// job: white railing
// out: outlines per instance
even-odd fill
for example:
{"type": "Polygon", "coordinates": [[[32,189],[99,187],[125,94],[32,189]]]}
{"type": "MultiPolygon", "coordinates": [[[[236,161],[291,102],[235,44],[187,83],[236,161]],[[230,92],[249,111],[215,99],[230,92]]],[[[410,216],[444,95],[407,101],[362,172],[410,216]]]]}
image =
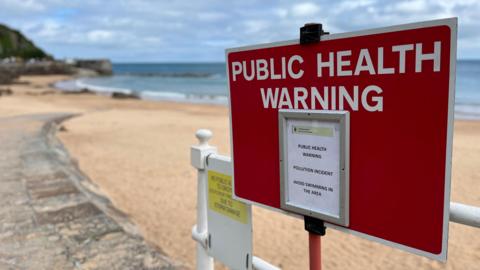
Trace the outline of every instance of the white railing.
{"type": "Polygon", "coordinates": [[[252,262],[254,269],[259,270],[279,270],[281,269],[275,266],[274,266],[260,258],[254,256],[252,262]]]}
{"type": "MultiPolygon", "coordinates": [[[[197,253],[196,270],[213,270],[213,258],[208,255],[208,250],[209,246],[208,242],[207,213],[207,188],[208,190],[206,163],[219,161],[224,162],[230,159],[229,157],[218,155],[215,147],[209,145],[208,141],[212,136],[212,132],[208,130],[203,129],[196,131],[196,136],[199,141],[199,145],[191,146],[191,164],[198,170],[197,203],[197,224],[192,227],[192,237],[197,243],[197,253]]],[[[450,221],[469,226],[480,228],[480,208],[459,203],[450,202],[450,221]]],[[[259,270],[279,270],[281,269],[257,257],[252,256],[252,264],[253,268],[259,270]]]]}
{"type": "Polygon", "coordinates": [[[454,202],[450,202],[450,221],[453,222],[469,226],[480,228],[480,208],[478,207],[463,204],[454,202]]]}

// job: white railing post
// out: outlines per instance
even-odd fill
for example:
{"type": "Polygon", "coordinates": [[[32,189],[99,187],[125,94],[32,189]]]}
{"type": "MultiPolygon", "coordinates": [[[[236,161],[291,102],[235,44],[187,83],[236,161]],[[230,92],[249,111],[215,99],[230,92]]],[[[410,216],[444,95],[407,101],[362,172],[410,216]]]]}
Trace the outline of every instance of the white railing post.
{"type": "Polygon", "coordinates": [[[198,170],[197,197],[197,223],[192,230],[192,236],[197,242],[197,254],[196,258],[197,270],[214,270],[213,258],[210,257],[207,252],[208,245],[207,243],[208,239],[207,216],[207,191],[208,185],[207,181],[206,160],[208,154],[217,153],[216,147],[210,146],[207,141],[213,136],[211,130],[201,129],[196,132],[196,136],[199,141],[199,144],[191,147],[191,165],[198,170]]]}

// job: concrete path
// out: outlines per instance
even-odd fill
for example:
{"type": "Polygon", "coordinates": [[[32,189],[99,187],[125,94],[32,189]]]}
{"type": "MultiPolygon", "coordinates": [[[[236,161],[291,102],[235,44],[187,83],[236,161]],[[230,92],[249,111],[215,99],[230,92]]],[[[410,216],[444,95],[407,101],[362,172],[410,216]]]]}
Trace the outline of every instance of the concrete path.
{"type": "Polygon", "coordinates": [[[108,199],[95,192],[95,186],[78,169],[60,142],[55,138],[56,124],[73,115],[67,114],[42,114],[0,118],[0,269],[122,269],[185,269],[179,264],[175,263],[158,250],[148,246],[125,215],[114,208],[108,199]]]}

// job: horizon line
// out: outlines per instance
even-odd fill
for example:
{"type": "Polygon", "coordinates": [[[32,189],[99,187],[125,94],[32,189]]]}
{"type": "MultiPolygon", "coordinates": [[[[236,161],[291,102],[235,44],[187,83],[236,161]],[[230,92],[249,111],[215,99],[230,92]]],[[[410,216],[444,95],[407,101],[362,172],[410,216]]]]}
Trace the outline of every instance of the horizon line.
{"type": "MultiPolygon", "coordinates": [[[[114,64],[224,64],[227,62],[225,61],[180,61],[182,60],[176,61],[134,61],[130,62],[126,61],[115,61],[110,59],[113,65],[114,64]]],[[[480,61],[480,58],[457,58],[457,61],[480,61]]]]}

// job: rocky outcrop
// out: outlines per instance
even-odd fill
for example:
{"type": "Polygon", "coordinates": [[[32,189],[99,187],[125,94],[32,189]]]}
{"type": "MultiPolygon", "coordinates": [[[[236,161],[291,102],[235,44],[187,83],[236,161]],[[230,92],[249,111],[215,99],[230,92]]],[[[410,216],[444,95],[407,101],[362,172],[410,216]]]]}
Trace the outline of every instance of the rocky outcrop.
{"type": "Polygon", "coordinates": [[[21,65],[20,73],[26,75],[36,75],[57,74],[74,74],[76,70],[72,66],[60,61],[40,61],[38,62],[32,62],[21,65]]]}
{"type": "Polygon", "coordinates": [[[0,66],[0,84],[9,84],[13,82],[14,80],[20,76],[20,70],[16,64],[3,64],[1,65],[0,66]]]}
{"type": "Polygon", "coordinates": [[[21,75],[38,75],[59,74],[63,74],[83,76],[88,76],[107,75],[112,74],[112,66],[110,61],[105,59],[99,60],[78,60],[71,62],[48,60],[24,62],[6,63],[0,63],[0,84],[8,84],[21,75]]]}
{"type": "Polygon", "coordinates": [[[0,96],[3,96],[1,95],[5,96],[12,95],[13,93],[13,91],[9,88],[0,88],[0,96]]]}
{"type": "Polygon", "coordinates": [[[140,95],[138,93],[134,92],[130,93],[114,92],[111,95],[112,98],[117,99],[141,99],[140,95]]]}
{"type": "Polygon", "coordinates": [[[103,75],[108,75],[112,74],[112,65],[110,60],[108,59],[81,59],[79,60],[75,60],[75,62],[74,66],[78,68],[80,68],[92,70],[97,72],[98,74],[103,75]]]}
{"type": "Polygon", "coordinates": [[[14,82],[20,75],[36,75],[59,74],[75,74],[76,69],[72,66],[62,62],[57,61],[43,60],[45,61],[28,62],[0,63],[0,84],[10,84],[14,82]]]}

